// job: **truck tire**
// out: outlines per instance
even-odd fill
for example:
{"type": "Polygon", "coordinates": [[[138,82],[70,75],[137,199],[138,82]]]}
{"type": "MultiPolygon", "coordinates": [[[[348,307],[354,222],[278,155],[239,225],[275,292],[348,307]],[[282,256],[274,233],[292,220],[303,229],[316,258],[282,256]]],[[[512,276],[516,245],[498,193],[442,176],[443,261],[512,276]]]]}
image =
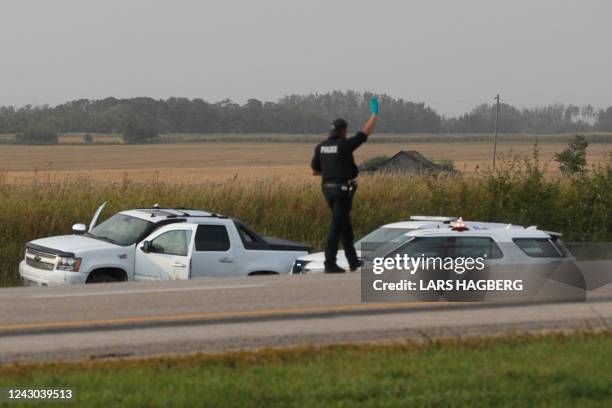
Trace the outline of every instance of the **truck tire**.
{"type": "Polygon", "coordinates": [[[264,276],[279,275],[279,273],[271,271],[256,271],[248,274],[248,276],[264,276]]]}
{"type": "Polygon", "coordinates": [[[91,278],[87,280],[87,283],[101,283],[118,282],[118,280],[114,277],[107,274],[103,274],[97,273],[99,274],[94,274],[91,278]]]}

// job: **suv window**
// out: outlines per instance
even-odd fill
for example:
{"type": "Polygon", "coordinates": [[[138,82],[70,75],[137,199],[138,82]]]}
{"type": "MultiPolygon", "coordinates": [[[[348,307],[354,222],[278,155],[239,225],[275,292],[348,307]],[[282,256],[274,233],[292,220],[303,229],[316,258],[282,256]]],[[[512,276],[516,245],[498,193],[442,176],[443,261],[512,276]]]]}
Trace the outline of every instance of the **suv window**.
{"type": "Polygon", "coordinates": [[[404,236],[410,232],[414,229],[404,228],[392,228],[382,227],[371,232],[359,240],[355,243],[355,247],[357,250],[361,250],[361,245],[365,242],[369,244],[384,244],[390,242],[396,242],[409,241],[412,237],[404,236]]]}
{"type": "Polygon", "coordinates": [[[549,239],[545,238],[517,238],[512,240],[524,253],[530,257],[539,258],[558,258],[563,256],[555,247],[549,239]]]}
{"type": "Polygon", "coordinates": [[[415,239],[407,244],[396,252],[400,254],[405,254],[411,257],[439,257],[443,258],[447,256],[446,243],[446,237],[421,237],[415,239]]]}
{"type": "Polygon", "coordinates": [[[399,250],[396,253],[405,254],[411,257],[439,257],[443,258],[448,257],[469,257],[473,258],[484,257],[488,259],[498,259],[503,257],[503,253],[495,242],[490,237],[420,237],[411,241],[399,250]]]}
{"type": "Polygon", "coordinates": [[[199,225],[196,232],[195,241],[195,251],[227,251],[230,247],[230,241],[226,226],[221,225],[199,225]]]}
{"type": "Polygon", "coordinates": [[[503,253],[493,239],[489,237],[449,237],[447,243],[449,251],[449,256],[456,258],[464,257],[465,258],[477,258],[482,257],[488,259],[499,259],[503,257],[503,253]]]}
{"type": "Polygon", "coordinates": [[[151,252],[165,254],[183,256],[187,256],[189,251],[189,245],[192,232],[189,230],[175,230],[166,232],[153,239],[151,242],[151,252]]]}
{"type": "Polygon", "coordinates": [[[563,241],[561,240],[559,236],[552,236],[551,240],[552,242],[555,246],[561,253],[564,257],[568,257],[572,256],[571,252],[569,250],[565,245],[563,241]]]}

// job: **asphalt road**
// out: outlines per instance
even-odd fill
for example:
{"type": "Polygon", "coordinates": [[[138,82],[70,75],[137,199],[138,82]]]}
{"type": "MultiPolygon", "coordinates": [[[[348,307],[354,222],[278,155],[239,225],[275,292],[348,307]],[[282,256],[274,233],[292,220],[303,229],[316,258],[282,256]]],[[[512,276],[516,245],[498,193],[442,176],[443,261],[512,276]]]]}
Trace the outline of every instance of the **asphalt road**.
{"type": "Polygon", "coordinates": [[[366,304],[360,302],[360,280],[358,274],[238,278],[212,278],[200,280],[146,283],[142,282],[45,288],[33,287],[0,289],[0,362],[51,361],[205,352],[210,353],[272,347],[370,341],[380,342],[453,336],[495,335],[510,332],[527,332],[608,329],[612,327],[612,284],[589,293],[589,301],[580,303],[496,304],[488,303],[427,303],[423,302],[366,304]]]}

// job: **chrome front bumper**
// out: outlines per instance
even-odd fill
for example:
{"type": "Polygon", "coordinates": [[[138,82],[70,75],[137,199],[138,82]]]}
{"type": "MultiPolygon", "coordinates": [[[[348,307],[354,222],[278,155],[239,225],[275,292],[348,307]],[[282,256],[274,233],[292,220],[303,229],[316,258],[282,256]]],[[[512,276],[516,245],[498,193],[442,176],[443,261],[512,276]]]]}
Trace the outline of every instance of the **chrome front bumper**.
{"type": "Polygon", "coordinates": [[[26,264],[26,261],[21,261],[19,265],[19,271],[23,285],[51,286],[69,284],[75,284],[84,283],[87,275],[80,272],[70,272],[58,270],[46,270],[38,269],[26,264]]]}

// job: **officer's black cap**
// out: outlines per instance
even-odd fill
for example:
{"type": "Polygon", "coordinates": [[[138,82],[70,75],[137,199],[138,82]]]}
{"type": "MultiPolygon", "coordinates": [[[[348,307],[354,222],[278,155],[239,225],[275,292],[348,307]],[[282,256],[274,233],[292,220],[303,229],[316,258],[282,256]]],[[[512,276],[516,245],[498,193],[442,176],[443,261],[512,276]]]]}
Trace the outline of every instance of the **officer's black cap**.
{"type": "Polygon", "coordinates": [[[331,126],[331,130],[336,132],[341,131],[348,128],[348,124],[345,119],[338,118],[333,121],[331,126]]]}

